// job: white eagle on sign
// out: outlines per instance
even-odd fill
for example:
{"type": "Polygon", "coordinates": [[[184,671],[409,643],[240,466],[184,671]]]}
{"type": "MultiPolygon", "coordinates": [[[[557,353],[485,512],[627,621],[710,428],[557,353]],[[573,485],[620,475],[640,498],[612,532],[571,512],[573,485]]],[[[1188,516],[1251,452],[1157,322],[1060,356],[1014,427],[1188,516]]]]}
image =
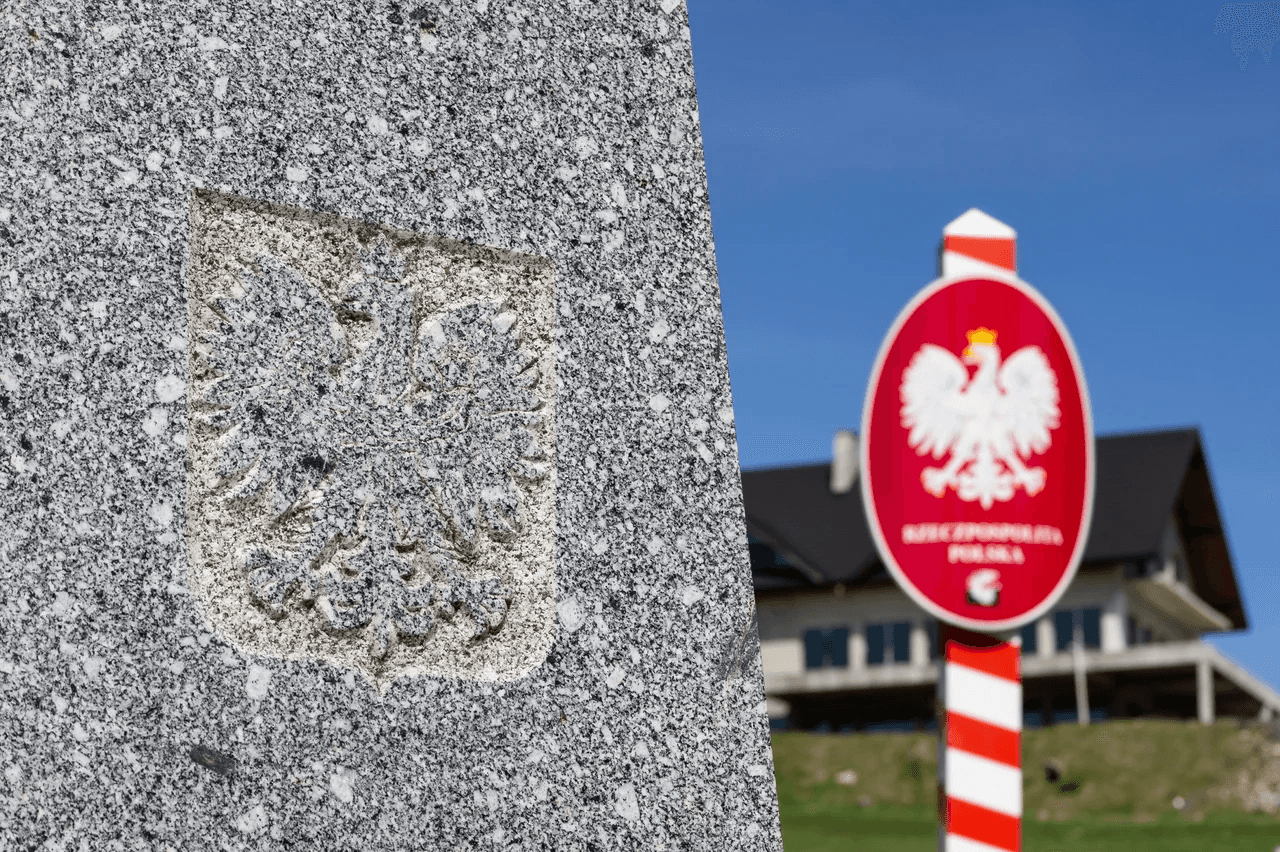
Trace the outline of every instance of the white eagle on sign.
{"type": "Polygon", "coordinates": [[[1059,392],[1056,376],[1043,351],[1036,345],[1021,347],[1002,362],[996,331],[982,327],[967,332],[968,345],[959,358],[940,346],[924,343],[904,371],[900,390],[902,424],[909,430],[908,443],[920,456],[929,453],[938,460],[950,452],[952,456],[943,468],[927,467],[920,476],[925,490],[939,498],[951,487],[963,501],[977,501],[985,509],[1012,498],[1019,486],[1030,496],[1043,490],[1046,478],[1044,468],[1026,466],[1032,455],[1046,451],[1051,443],[1050,431],[1059,426],[1059,392]],[[971,379],[967,366],[978,367],[971,379]]]}

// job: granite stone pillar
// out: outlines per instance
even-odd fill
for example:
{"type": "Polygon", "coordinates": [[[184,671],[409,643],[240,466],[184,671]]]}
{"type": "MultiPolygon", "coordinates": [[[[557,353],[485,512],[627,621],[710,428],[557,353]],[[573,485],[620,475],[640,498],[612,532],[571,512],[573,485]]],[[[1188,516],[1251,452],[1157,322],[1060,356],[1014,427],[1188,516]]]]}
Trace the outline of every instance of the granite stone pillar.
{"type": "Polygon", "coordinates": [[[148,2],[111,4],[39,0],[0,9],[0,754],[0,847],[78,849],[781,849],[686,11],[681,2],[148,2]]]}

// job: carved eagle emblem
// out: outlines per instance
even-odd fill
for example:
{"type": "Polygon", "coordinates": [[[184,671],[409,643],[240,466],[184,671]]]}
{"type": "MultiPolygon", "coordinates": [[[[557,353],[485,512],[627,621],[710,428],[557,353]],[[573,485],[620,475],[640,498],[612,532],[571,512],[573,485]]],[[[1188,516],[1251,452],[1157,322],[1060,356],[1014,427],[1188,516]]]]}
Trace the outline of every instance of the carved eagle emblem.
{"type": "Polygon", "coordinates": [[[214,318],[199,350],[204,392],[196,407],[197,417],[218,434],[213,494],[253,518],[258,543],[248,548],[242,565],[254,603],[273,619],[311,618],[325,631],[366,640],[373,660],[381,660],[399,643],[423,640],[441,618],[469,617],[475,639],[499,630],[512,596],[497,577],[469,570],[480,537],[509,541],[521,528],[522,485],[547,476],[547,455],[538,438],[543,404],[535,393],[538,377],[535,355],[521,346],[517,317],[499,299],[468,302],[428,317],[415,310],[413,291],[402,287],[400,264],[383,246],[361,254],[363,273],[336,301],[327,297],[285,260],[264,255],[241,277],[240,292],[209,303],[214,318]]]}

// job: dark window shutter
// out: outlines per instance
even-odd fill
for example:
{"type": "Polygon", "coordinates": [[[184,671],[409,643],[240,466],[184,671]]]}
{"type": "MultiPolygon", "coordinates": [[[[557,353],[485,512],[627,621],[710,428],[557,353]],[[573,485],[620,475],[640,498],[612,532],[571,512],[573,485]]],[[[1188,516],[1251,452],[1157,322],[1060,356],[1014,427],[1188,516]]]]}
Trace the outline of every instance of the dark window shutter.
{"type": "Polygon", "coordinates": [[[885,626],[881,624],[867,625],[866,631],[867,645],[867,665],[882,665],[885,661],[886,640],[885,633],[885,626]]]}
{"type": "Polygon", "coordinates": [[[1038,650],[1037,641],[1037,626],[1035,622],[1026,625],[1021,628],[1022,646],[1022,653],[1027,654],[1033,654],[1038,650]]]}
{"type": "Polygon", "coordinates": [[[804,633],[805,655],[805,665],[807,669],[814,669],[821,668],[823,663],[823,631],[817,630],[809,630],[804,633]]]}
{"type": "Polygon", "coordinates": [[[1068,610],[1054,612],[1055,638],[1056,651],[1067,651],[1071,646],[1073,639],[1074,620],[1072,611],[1068,610]]]}
{"type": "Polygon", "coordinates": [[[1100,617],[1101,613],[1100,608],[1092,607],[1083,609],[1082,614],[1083,638],[1085,647],[1092,649],[1099,649],[1101,645],[1100,617]]]}
{"type": "Polygon", "coordinates": [[[826,631],[827,637],[827,651],[826,656],[831,666],[841,668],[848,668],[848,638],[849,632],[847,628],[838,628],[826,631]]]}
{"type": "Polygon", "coordinates": [[[892,625],[893,658],[895,662],[910,662],[910,624],[906,622],[897,622],[892,625]]]}

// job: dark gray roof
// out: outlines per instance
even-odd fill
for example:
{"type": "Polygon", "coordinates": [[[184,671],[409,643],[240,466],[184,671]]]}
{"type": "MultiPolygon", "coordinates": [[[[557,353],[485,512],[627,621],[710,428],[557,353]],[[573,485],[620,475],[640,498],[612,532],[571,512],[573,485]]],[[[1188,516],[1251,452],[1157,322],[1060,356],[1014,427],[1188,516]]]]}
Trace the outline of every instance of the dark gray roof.
{"type": "MultiPolygon", "coordinates": [[[[1166,522],[1176,516],[1187,550],[1192,589],[1207,602],[1229,617],[1236,629],[1248,626],[1198,431],[1185,429],[1097,437],[1095,445],[1097,465],[1094,515],[1082,567],[1127,563],[1139,569],[1159,554],[1166,522]]],[[[829,489],[829,464],[742,471],[742,480],[756,591],[765,592],[826,586],[872,584],[890,581],[872,540],[857,487],[845,495],[833,495],[829,489]]]]}

